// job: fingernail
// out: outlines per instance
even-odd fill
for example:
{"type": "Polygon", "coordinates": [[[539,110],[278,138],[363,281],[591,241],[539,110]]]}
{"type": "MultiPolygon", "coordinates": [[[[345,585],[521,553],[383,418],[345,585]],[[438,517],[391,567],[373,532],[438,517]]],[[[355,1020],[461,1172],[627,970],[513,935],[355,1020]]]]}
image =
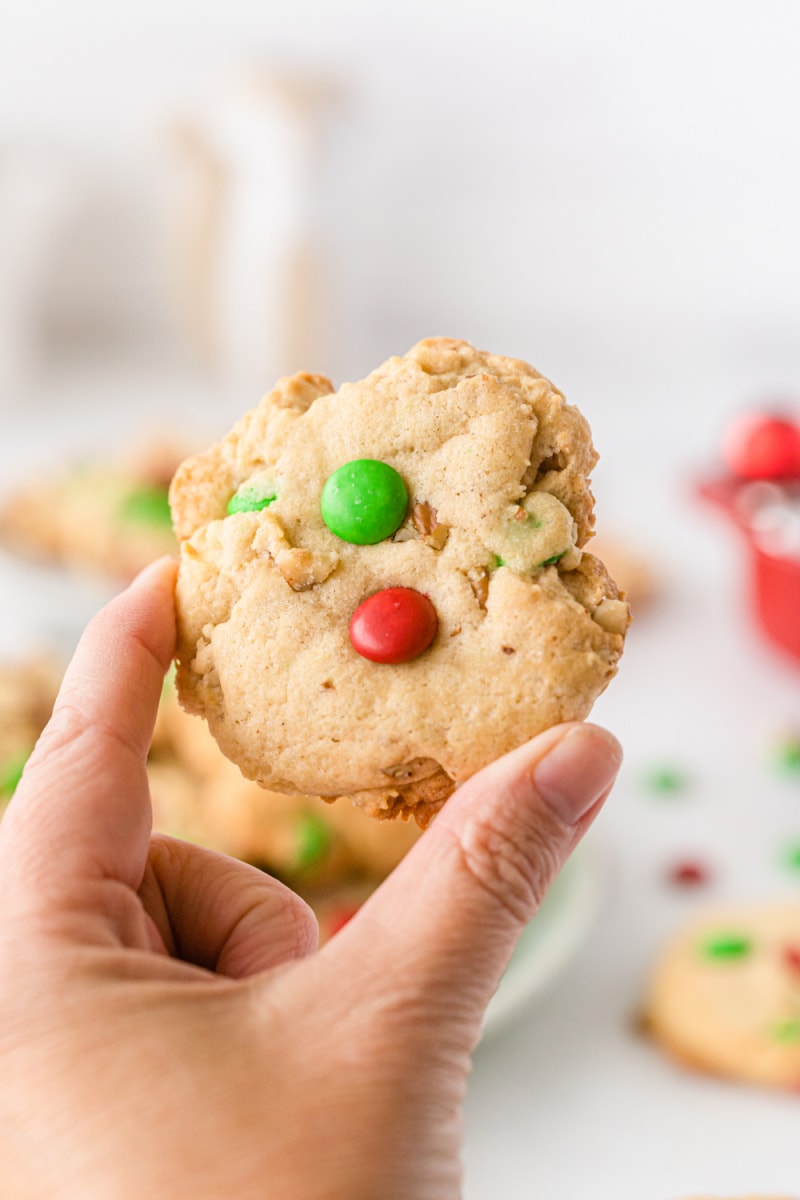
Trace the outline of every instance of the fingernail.
{"type": "Polygon", "coordinates": [[[540,797],[567,824],[576,824],[597,802],[613,783],[622,760],[622,752],[618,742],[607,732],[594,725],[576,725],[540,760],[533,772],[533,780],[540,797]]]}

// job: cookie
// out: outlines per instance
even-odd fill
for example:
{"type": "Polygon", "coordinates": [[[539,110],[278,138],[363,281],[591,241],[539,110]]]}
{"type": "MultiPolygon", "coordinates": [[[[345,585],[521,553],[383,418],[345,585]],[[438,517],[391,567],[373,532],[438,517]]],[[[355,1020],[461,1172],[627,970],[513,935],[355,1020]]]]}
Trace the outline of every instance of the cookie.
{"type": "Polygon", "coordinates": [[[27,557],[126,581],[140,570],[156,558],[177,552],[168,503],[168,483],[183,454],[167,444],[154,444],[124,462],[89,460],[49,472],[38,471],[35,478],[13,491],[0,506],[0,541],[10,550],[27,557]]]}
{"type": "Polygon", "coordinates": [[[656,965],[645,1005],[645,1027],[669,1053],[693,1067],[729,1078],[794,1091],[800,1089],[800,905],[711,912],[677,934],[656,965]]]}
{"type": "Polygon", "coordinates": [[[249,862],[275,875],[307,897],[321,888],[368,884],[370,890],[393,869],[417,838],[417,829],[404,825],[379,828],[374,837],[374,823],[345,799],[332,806],[313,796],[280,794],[264,790],[244,777],[221,753],[204,722],[181,711],[173,689],[165,686],[148,764],[155,828],[249,862]]]}
{"type": "Polygon", "coordinates": [[[54,665],[46,659],[42,658],[7,664],[0,669],[0,814],[13,794],[25,764],[43,727],[49,718],[58,688],[60,673],[54,665]]]}
{"type": "MultiPolygon", "coordinates": [[[[243,778],[239,770],[222,755],[204,722],[181,711],[170,680],[164,686],[147,766],[155,829],[242,859],[280,878],[306,898],[320,917],[322,933],[327,936],[395,867],[420,834],[416,826],[400,823],[377,826],[347,800],[331,806],[312,796],[289,796],[267,792],[243,778]]],[[[52,711],[61,676],[60,668],[47,659],[0,665],[0,814],[16,788],[25,762],[52,711]]]]}
{"type": "Polygon", "coordinates": [[[303,373],[283,379],[218,445],[180,465],[169,494],[182,556],[176,594],[179,628],[177,684],[182,705],[206,718],[224,753],[265,789],[335,797],[350,794],[374,816],[412,815],[424,826],[458,785],[495,758],[557,722],[584,718],[617,669],[629,617],[626,603],[600,561],[583,550],[594,526],[589,474],[596,460],[587,423],[552,384],[524,362],[480,352],[464,342],[434,337],[385,363],[364,380],[334,390],[327,378],[303,373]]]}

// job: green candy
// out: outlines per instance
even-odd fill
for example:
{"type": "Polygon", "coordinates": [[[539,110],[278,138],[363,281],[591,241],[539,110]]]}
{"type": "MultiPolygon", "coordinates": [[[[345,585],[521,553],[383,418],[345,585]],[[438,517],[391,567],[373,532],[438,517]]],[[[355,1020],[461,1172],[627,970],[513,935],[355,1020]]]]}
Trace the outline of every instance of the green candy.
{"type": "Polygon", "coordinates": [[[774,1024],[772,1028],[772,1034],[774,1039],[779,1042],[786,1044],[795,1044],[800,1043],[800,1019],[792,1018],[788,1018],[779,1021],[774,1024]]]}
{"type": "Polygon", "coordinates": [[[787,774],[794,775],[800,775],[800,737],[793,737],[788,739],[777,748],[776,759],[778,767],[787,774]]]}
{"type": "Polygon", "coordinates": [[[327,854],[331,841],[330,831],[324,820],[314,814],[307,813],[298,824],[296,830],[296,864],[298,868],[306,868],[312,866],[327,854]]]}
{"type": "Polygon", "coordinates": [[[363,545],[377,543],[392,535],[404,520],[408,504],[407,489],[400,475],[389,465],[376,460],[358,459],[345,464],[334,472],[325,483],[321,497],[321,513],[326,526],[339,538],[349,543],[363,545]]]}
{"type": "Polygon", "coordinates": [[[752,951],[752,940],[744,935],[732,933],[724,933],[708,939],[703,946],[703,953],[708,958],[719,961],[727,961],[740,959],[745,957],[752,951]]]}
{"type": "Polygon", "coordinates": [[[129,493],[122,503],[121,514],[124,519],[144,524],[169,526],[171,522],[171,514],[167,488],[156,485],[142,487],[129,493]]]}
{"type": "Polygon", "coordinates": [[[262,482],[252,483],[248,481],[244,483],[230,499],[227,506],[227,511],[230,516],[242,512],[259,511],[269,506],[278,496],[274,485],[262,482]]]}
{"type": "Polygon", "coordinates": [[[28,750],[10,758],[0,765],[0,799],[5,800],[12,797],[21,779],[24,767],[32,751],[28,750]]]}
{"type": "Polygon", "coordinates": [[[662,794],[675,794],[685,791],[688,785],[687,779],[684,773],[678,769],[668,766],[659,766],[652,769],[645,778],[645,783],[651,791],[662,794]]]}
{"type": "Polygon", "coordinates": [[[567,549],[546,559],[537,565],[541,568],[557,564],[567,553],[567,549]]]}

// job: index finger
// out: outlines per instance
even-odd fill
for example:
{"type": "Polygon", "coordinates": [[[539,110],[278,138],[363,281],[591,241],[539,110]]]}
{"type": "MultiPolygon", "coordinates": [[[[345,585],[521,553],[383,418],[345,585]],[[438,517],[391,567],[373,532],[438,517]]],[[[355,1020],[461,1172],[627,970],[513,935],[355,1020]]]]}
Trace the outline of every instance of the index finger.
{"type": "Polygon", "coordinates": [[[0,879],[20,894],[33,881],[54,886],[89,878],[114,878],[137,889],[145,867],[152,819],[145,765],[164,677],[175,647],[174,583],[175,562],[164,558],[145,569],[132,584],[94,617],[85,631],[65,675],[51,718],[39,739],[0,827],[0,879]]]}

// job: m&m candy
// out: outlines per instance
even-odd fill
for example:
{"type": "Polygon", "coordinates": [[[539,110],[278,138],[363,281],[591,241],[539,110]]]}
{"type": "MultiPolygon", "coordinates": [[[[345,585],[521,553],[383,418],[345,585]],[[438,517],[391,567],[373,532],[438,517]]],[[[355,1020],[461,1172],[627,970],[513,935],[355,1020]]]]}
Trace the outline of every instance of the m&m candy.
{"type": "Polygon", "coordinates": [[[358,545],[374,544],[394,534],[404,520],[408,504],[408,492],[401,476],[388,464],[373,459],[358,459],[345,464],[332,473],[323,487],[320,504],[323,520],[332,533],[344,541],[358,545]]]}
{"type": "Polygon", "coordinates": [[[407,662],[419,656],[430,646],[437,632],[438,620],[435,608],[427,596],[413,589],[404,587],[391,587],[373,594],[360,604],[353,614],[350,623],[350,639],[355,650],[363,657],[378,663],[395,664],[407,662]]]}
{"type": "Polygon", "coordinates": [[[744,479],[784,480],[800,477],[800,428],[791,420],[781,416],[750,413],[742,416],[732,424],[726,436],[724,446],[724,456],[730,471],[744,479]]]}
{"type": "Polygon", "coordinates": [[[725,932],[712,937],[705,942],[703,949],[705,956],[710,959],[720,961],[738,960],[748,956],[752,950],[752,940],[747,936],[733,932],[725,932]]]}
{"type": "Polygon", "coordinates": [[[121,516],[126,520],[143,524],[156,525],[171,525],[171,513],[167,488],[157,485],[142,486],[142,487],[130,492],[123,502],[121,509],[121,516]]]}
{"type": "Polygon", "coordinates": [[[273,484],[260,481],[255,482],[247,481],[231,496],[227,506],[227,511],[230,516],[241,512],[260,511],[269,506],[277,497],[277,490],[273,484]]]}

